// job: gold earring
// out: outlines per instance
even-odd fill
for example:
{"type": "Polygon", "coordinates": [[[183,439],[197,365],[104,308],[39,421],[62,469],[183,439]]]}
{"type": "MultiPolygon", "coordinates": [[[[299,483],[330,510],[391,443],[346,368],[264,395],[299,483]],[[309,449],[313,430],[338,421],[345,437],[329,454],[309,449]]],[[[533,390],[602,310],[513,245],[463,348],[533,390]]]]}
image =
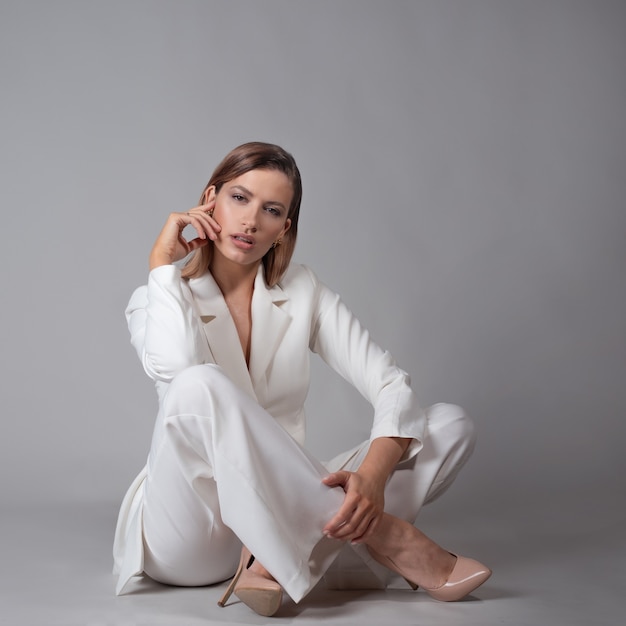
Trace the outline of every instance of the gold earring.
{"type": "Polygon", "coordinates": [[[207,212],[207,213],[211,218],[213,217],[214,209],[209,209],[207,212]]]}
{"type": "Polygon", "coordinates": [[[282,244],[282,238],[277,239],[279,240],[274,241],[272,245],[272,249],[273,249],[282,244]]]}

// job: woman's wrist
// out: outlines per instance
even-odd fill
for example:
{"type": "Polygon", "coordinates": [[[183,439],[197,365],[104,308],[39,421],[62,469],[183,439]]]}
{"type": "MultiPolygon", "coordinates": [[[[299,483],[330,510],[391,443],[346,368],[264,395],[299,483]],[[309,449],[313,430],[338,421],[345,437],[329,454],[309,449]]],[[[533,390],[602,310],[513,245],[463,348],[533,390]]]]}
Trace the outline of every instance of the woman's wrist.
{"type": "Polygon", "coordinates": [[[372,440],[370,448],[365,458],[357,471],[364,479],[373,483],[377,483],[384,488],[387,480],[407,449],[410,443],[411,439],[392,437],[383,437],[372,440]]]}
{"type": "Polygon", "coordinates": [[[152,270],[156,268],[165,265],[169,265],[173,263],[170,257],[162,252],[153,250],[150,254],[149,259],[149,269],[152,270]]]}

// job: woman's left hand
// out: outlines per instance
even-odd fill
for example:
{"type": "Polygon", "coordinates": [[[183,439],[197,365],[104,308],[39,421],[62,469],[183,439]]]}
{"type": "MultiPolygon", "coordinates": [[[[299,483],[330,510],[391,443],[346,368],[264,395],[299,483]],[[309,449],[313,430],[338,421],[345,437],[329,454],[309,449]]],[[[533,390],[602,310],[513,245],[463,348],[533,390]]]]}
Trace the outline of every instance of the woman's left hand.
{"type": "Polygon", "coordinates": [[[329,487],[341,486],[345,493],[344,501],[338,512],[326,525],[324,529],[324,534],[329,537],[354,543],[362,543],[372,536],[378,525],[384,510],[384,491],[385,483],[365,477],[357,472],[351,472],[342,470],[331,474],[325,477],[322,482],[329,487]]]}

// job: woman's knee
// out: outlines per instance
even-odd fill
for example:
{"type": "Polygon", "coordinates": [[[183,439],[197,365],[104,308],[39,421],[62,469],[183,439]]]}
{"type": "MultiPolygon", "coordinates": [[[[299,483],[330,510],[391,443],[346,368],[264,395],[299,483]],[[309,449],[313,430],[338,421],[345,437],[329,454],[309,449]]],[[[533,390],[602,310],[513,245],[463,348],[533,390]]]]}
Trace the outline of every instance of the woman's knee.
{"type": "Polygon", "coordinates": [[[428,408],[426,412],[428,421],[428,429],[431,435],[443,435],[448,441],[454,440],[472,450],[476,441],[476,430],[474,422],[462,407],[453,404],[443,403],[438,403],[428,408]]]}
{"type": "Polygon", "coordinates": [[[224,392],[232,383],[220,366],[213,364],[203,364],[189,367],[177,374],[170,383],[164,398],[163,405],[165,414],[194,413],[201,406],[205,399],[218,389],[224,392]]]}

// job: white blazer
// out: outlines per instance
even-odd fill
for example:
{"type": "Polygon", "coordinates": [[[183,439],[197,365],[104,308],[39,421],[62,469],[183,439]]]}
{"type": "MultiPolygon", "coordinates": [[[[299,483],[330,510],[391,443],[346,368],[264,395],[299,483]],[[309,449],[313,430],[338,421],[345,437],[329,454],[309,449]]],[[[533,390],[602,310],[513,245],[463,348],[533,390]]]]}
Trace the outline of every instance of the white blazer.
{"type": "MultiPolygon", "coordinates": [[[[335,293],[322,284],[308,267],[292,264],[279,284],[269,289],[265,284],[262,265],[256,276],[252,301],[252,323],[250,361],[247,367],[235,325],[219,288],[209,272],[197,279],[183,280],[177,266],[167,265],[151,270],[148,283],[133,293],[126,311],[131,339],[146,372],[155,382],[160,402],[171,380],[181,371],[193,365],[212,363],[219,365],[238,387],[257,401],[303,446],[305,437],[305,418],[304,405],[310,383],[309,366],[310,351],[314,352],[356,388],[373,405],[374,417],[369,440],[379,437],[404,437],[414,439],[404,458],[418,453],[427,421],[411,390],[408,374],[397,367],[390,354],[374,343],[367,332],[335,293]]],[[[115,572],[119,574],[117,593],[122,593],[127,582],[143,570],[142,508],[143,486],[147,471],[145,467],[127,491],[119,514],[114,543],[115,572]]],[[[161,417],[159,413],[153,438],[153,450],[161,438],[161,417]]],[[[346,454],[346,462],[355,452],[351,451],[346,454]]]]}

